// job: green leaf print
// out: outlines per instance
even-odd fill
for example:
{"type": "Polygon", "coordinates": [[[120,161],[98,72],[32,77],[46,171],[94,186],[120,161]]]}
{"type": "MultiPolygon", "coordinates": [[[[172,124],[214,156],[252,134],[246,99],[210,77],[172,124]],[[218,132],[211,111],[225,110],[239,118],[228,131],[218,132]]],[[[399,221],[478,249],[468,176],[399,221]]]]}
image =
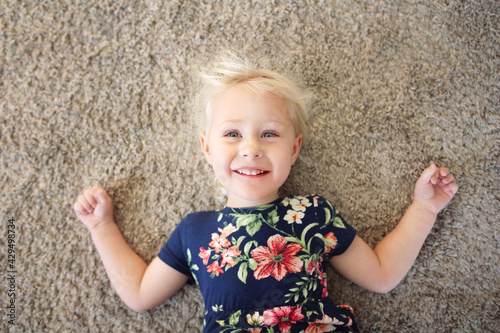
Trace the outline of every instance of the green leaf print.
{"type": "Polygon", "coordinates": [[[325,225],[329,224],[331,221],[331,216],[330,209],[326,208],[324,208],[325,214],[325,221],[326,221],[325,225]]]}
{"type": "Polygon", "coordinates": [[[267,218],[267,222],[270,224],[275,224],[279,222],[278,211],[277,206],[276,209],[269,213],[267,218]]]}
{"type": "Polygon", "coordinates": [[[239,247],[243,241],[246,237],[247,236],[243,236],[239,237],[237,241],[235,241],[237,242],[232,244],[235,245],[239,247]]]}
{"type": "Polygon", "coordinates": [[[253,244],[256,247],[258,247],[258,245],[257,241],[253,240],[245,244],[244,249],[244,254],[249,257],[250,255],[250,250],[253,244]]]}
{"type": "Polygon", "coordinates": [[[199,270],[199,267],[195,264],[191,264],[192,260],[192,257],[190,249],[188,248],[187,250],[188,264],[192,270],[199,270]]]}
{"type": "Polygon", "coordinates": [[[240,315],[241,315],[241,310],[238,310],[230,316],[229,320],[229,324],[234,326],[238,324],[240,315]]]}
{"type": "Polygon", "coordinates": [[[269,203],[271,204],[267,204],[260,206],[256,207],[255,210],[258,211],[264,211],[275,205],[274,203],[269,203]]]}
{"type": "Polygon", "coordinates": [[[258,265],[257,261],[252,258],[250,259],[249,260],[248,264],[250,268],[251,269],[254,271],[255,271],[258,265]]]}
{"type": "Polygon", "coordinates": [[[311,244],[315,237],[321,239],[323,239],[323,235],[319,233],[317,233],[312,237],[311,237],[307,245],[308,250],[309,249],[311,248],[311,244]]]}
{"type": "Polygon", "coordinates": [[[230,215],[235,217],[236,219],[236,225],[237,229],[242,228],[240,227],[246,226],[250,223],[256,219],[256,216],[252,214],[230,214],[230,215]]]}
{"type": "Polygon", "coordinates": [[[248,275],[248,263],[244,262],[239,267],[239,269],[237,275],[240,280],[241,281],[245,284],[246,284],[246,280],[248,275]]]}
{"type": "Polygon", "coordinates": [[[307,247],[311,244],[306,244],[306,235],[309,230],[314,227],[318,225],[317,223],[311,223],[305,228],[304,229],[302,233],[300,243],[302,246],[305,252],[310,253],[310,249],[307,247]]]}
{"type": "Polygon", "coordinates": [[[302,280],[296,283],[294,288],[289,289],[289,293],[285,295],[285,304],[290,302],[293,300],[296,304],[302,296],[301,304],[303,304],[309,299],[309,295],[311,291],[316,291],[318,284],[318,278],[317,273],[313,275],[308,275],[301,278],[302,280]]]}
{"type": "MultiPolygon", "coordinates": [[[[191,264],[192,258],[191,252],[189,248],[187,249],[188,265],[189,267],[190,265],[191,270],[195,271],[199,270],[199,267],[195,264],[191,264]]],[[[193,277],[195,282],[198,284],[198,281],[195,274],[192,274],[193,277]]]]}
{"type": "Polygon", "coordinates": [[[230,214],[235,217],[236,217],[236,225],[238,229],[242,227],[246,227],[246,231],[250,236],[254,236],[260,229],[262,225],[262,216],[260,215],[252,214],[246,215],[248,214],[230,214]]]}
{"type": "Polygon", "coordinates": [[[286,238],[285,236],[285,240],[287,240],[287,242],[298,243],[300,243],[300,239],[296,238],[298,237],[291,236],[287,236],[286,238]]]}
{"type": "Polygon", "coordinates": [[[306,313],[306,317],[309,318],[313,315],[317,314],[317,312],[313,311],[307,311],[306,313]]]}
{"type": "Polygon", "coordinates": [[[338,216],[339,212],[329,203],[328,204],[329,208],[324,208],[325,212],[325,221],[327,221],[324,227],[330,223],[332,223],[335,227],[344,229],[346,228],[341,218],[338,216]],[[334,214],[332,217],[331,212],[331,210],[334,214]]]}
{"type": "Polygon", "coordinates": [[[247,232],[250,236],[254,236],[260,229],[262,225],[262,223],[260,220],[256,219],[256,220],[246,226],[246,230],[247,232]]]}
{"type": "Polygon", "coordinates": [[[344,229],[346,228],[341,218],[337,216],[336,216],[333,221],[333,224],[335,227],[344,229]]]}

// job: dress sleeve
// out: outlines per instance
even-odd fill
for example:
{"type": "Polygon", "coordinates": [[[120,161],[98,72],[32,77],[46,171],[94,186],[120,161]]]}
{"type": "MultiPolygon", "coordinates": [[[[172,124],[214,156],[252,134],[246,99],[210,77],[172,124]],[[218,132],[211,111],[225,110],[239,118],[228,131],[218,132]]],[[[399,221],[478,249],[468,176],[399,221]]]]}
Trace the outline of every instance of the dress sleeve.
{"type": "Polygon", "coordinates": [[[321,234],[323,235],[325,244],[325,256],[330,257],[340,255],[346,251],[352,243],[356,235],[356,230],[345,221],[335,207],[323,197],[315,197],[317,208],[316,212],[318,221],[320,221],[320,225],[321,234]]]}
{"type": "Polygon", "coordinates": [[[186,217],[175,229],[164,246],[159,252],[158,256],[163,262],[183,274],[189,277],[188,284],[193,284],[194,280],[190,270],[189,261],[187,250],[188,248],[185,243],[187,232],[188,219],[186,217]]]}

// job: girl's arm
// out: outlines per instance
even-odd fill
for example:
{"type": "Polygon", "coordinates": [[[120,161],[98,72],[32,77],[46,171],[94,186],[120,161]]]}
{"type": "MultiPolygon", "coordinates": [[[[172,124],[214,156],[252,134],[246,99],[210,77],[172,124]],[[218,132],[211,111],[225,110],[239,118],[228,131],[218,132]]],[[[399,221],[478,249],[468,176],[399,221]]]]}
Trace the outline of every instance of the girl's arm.
{"type": "Polygon", "coordinates": [[[158,258],[154,259],[149,266],[131,249],[124,239],[113,219],[112,206],[111,200],[105,191],[99,188],[93,188],[80,195],[74,206],[74,210],[77,216],[88,229],[113,287],[121,298],[132,310],[142,312],[160,304],[177,292],[187,281],[188,277],[173,269],[158,258]]]}
{"type": "Polygon", "coordinates": [[[458,186],[454,181],[454,176],[445,168],[438,168],[433,164],[423,172],[416,184],[415,189],[414,201],[394,230],[381,240],[375,249],[371,249],[358,235],[346,252],[341,255],[331,258],[330,262],[335,269],[347,278],[357,284],[370,290],[383,293],[388,292],[398,285],[405,276],[413,264],[424,242],[434,225],[437,215],[449,202],[458,190],[458,186]]]}

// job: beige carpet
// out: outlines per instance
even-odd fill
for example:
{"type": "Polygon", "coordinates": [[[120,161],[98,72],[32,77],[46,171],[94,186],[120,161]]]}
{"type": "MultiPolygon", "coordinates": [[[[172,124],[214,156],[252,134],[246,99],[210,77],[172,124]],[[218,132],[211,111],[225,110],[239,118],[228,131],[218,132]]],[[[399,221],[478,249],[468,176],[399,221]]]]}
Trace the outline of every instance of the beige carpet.
{"type": "Polygon", "coordinates": [[[395,291],[381,296],[354,286],[332,271],[329,280],[330,298],[354,306],[362,332],[499,332],[499,79],[499,5],[498,1],[380,1],[193,1],[4,1],[0,4],[0,52],[1,228],[0,255],[2,278],[0,283],[2,332],[200,332],[203,313],[201,294],[195,287],[186,287],[160,307],[138,315],[126,307],[112,290],[88,233],[72,214],[72,205],[79,192],[92,185],[104,186],[114,200],[116,220],[131,246],[147,261],[153,259],[179,221],[189,212],[216,207],[212,176],[197,148],[198,133],[193,129],[193,102],[199,85],[194,71],[211,59],[223,46],[241,50],[253,60],[269,55],[273,69],[293,74],[314,95],[310,118],[311,136],[282,193],[318,193],[333,201],[346,218],[372,246],[394,226],[412,200],[412,187],[420,172],[432,162],[450,167],[461,187],[456,198],[440,216],[410,274],[395,291]],[[11,248],[17,252],[9,267],[8,230],[15,230],[11,248]],[[15,325],[7,324],[13,314],[15,325]]]}

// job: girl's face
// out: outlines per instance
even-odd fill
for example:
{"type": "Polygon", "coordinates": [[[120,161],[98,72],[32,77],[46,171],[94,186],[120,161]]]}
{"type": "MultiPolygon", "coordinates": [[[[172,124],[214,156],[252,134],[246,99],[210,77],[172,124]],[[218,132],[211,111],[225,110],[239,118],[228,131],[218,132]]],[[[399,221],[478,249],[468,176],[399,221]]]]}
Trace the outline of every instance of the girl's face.
{"type": "Polygon", "coordinates": [[[291,167],[296,160],[302,143],[302,135],[295,136],[294,128],[289,116],[285,102],[277,96],[270,94],[260,96],[244,85],[238,85],[216,97],[212,102],[210,123],[208,133],[201,133],[201,143],[204,154],[208,162],[213,168],[216,176],[228,193],[227,207],[251,207],[268,203],[278,198],[278,190],[288,177],[291,167]]]}

